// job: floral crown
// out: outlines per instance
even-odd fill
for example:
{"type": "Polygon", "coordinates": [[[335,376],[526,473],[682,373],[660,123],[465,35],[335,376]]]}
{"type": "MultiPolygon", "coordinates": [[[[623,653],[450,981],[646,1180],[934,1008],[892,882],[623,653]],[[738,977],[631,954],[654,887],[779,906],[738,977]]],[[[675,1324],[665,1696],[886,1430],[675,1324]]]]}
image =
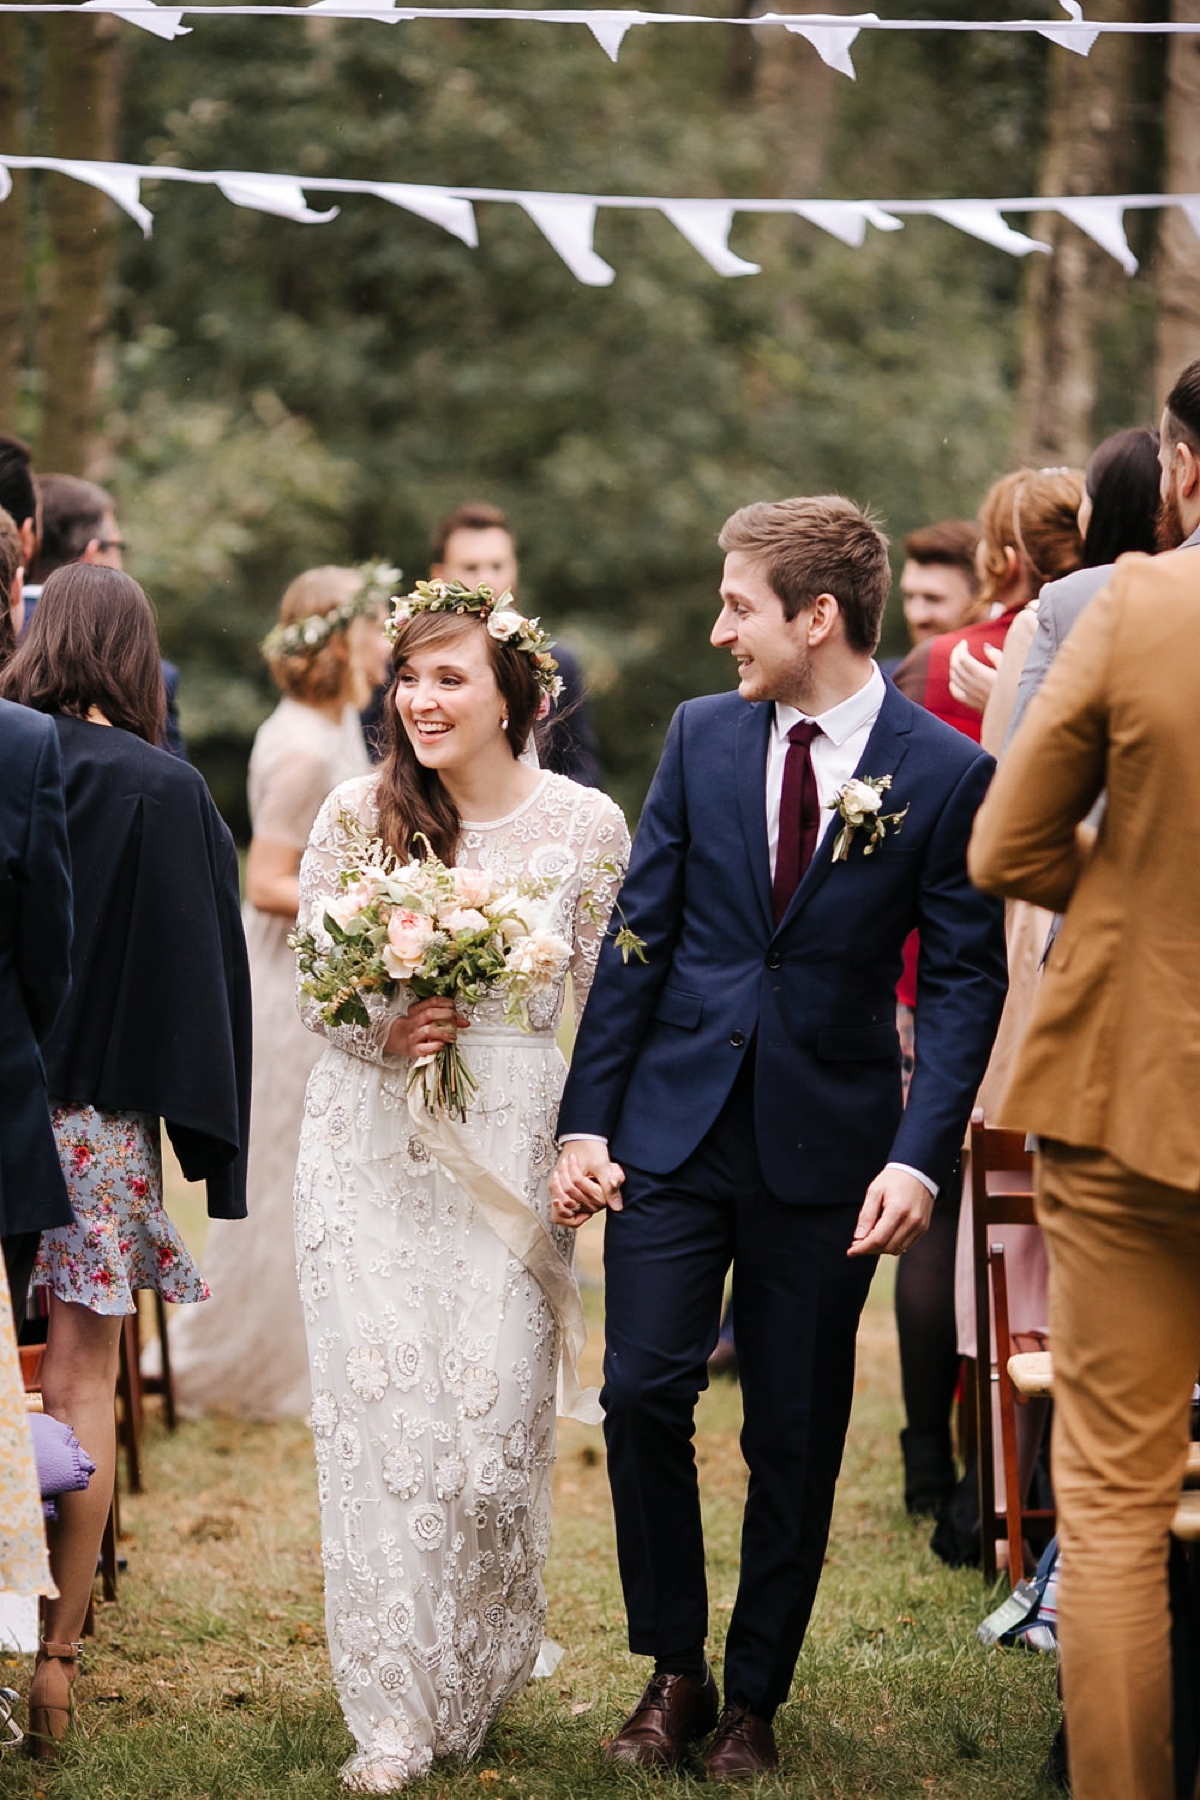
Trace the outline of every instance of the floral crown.
{"type": "Polygon", "coordinates": [[[402,578],[402,571],[380,560],[360,565],[355,571],[362,583],[351,596],[327,612],[307,614],[289,623],[276,625],[261,643],[262,654],[269,661],[286,656],[313,655],[326,645],[335,632],[345,629],[354,618],[371,615],[393,601],[395,589],[402,578]]]}
{"type": "Polygon", "coordinates": [[[510,589],[496,596],[486,584],[472,589],[456,581],[418,581],[414,590],[401,599],[393,599],[393,614],[384,627],[385,635],[394,643],[402,627],[420,614],[452,613],[479,618],[492,638],[530,656],[539,690],[553,700],[564,691],[556,660],[550,652],[552,640],[537,618],[526,618],[517,611],[510,589]]]}

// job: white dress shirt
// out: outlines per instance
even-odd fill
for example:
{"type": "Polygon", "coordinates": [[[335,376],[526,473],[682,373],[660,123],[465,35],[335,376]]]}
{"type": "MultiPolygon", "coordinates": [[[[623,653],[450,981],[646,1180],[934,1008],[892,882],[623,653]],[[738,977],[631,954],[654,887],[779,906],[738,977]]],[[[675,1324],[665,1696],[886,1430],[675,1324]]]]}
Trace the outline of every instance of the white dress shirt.
{"type": "Polygon", "coordinates": [[[814,854],[818,854],[833,820],[833,810],[840,788],[853,777],[883,703],[887,686],[877,665],[873,663],[869,679],[857,693],[820,715],[808,715],[778,701],[774,706],[774,722],[768,742],[765,784],[767,839],[772,880],[775,873],[784,767],[789,746],[788,733],[797,724],[808,718],[821,729],[811,746],[810,754],[822,813],[827,812],[814,854]]]}
{"type": "MultiPolygon", "coordinates": [[[[810,752],[821,808],[829,811],[828,821],[822,828],[814,855],[820,855],[833,820],[836,798],[842,786],[854,776],[886,695],[885,679],[875,663],[863,688],[821,715],[806,715],[792,707],[776,701],[774,720],[768,742],[765,782],[766,825],[771,873],[773,878],[777,854],[784,766],[789,745],[787,734],[793,726],[810,716],[822,733],[813,741],[810,752]]],[[[926,1174],[908,1165],[894,1162],[887,1165],[914,1175],[936,1199],[938,1187],[926,1174]]],[[[585,1135],[571,1133],[559,1140],[564,1145],[585,1135]]]]}

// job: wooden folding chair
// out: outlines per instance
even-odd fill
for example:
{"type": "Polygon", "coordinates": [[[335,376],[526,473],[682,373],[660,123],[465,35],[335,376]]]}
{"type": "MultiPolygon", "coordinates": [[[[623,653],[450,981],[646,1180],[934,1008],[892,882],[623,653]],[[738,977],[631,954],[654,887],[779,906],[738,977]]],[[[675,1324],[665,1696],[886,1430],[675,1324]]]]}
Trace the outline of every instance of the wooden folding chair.
{"type": "Polygon", "coordinates": [[[1024,1576],[1023,1532],[1025,1520],[1053,1521],[1053,1509],[1023,1509],[1018,1463],[1014,1387],[1008,1372],[1009,1359],[1017,1348],[1010,1335],[1006,1271],[1003,1244],[990,1242],[993,1228],[1004,1225],[1035,1225],[1031,1155],[1025,1147],[1025,1134],[987,1126],[981,1109],[975,1109],[970,1129],[973,1271],[976,1324],[975,1395],[981,1539],[981,1567],[989,1584],[997,1575],[996,1543],[1008,1537],[1010,1578],[1013,1584],[1024,1576]],[[1005,1478],[1005,1511],[997,1511],[995,1453],[992,1431],[992,1387],[998,1396],[1005,1478]],[[996,1356],[991,1352],[994,1321],[996,1356]]]}
{"type": "Polygon", "coordinates": [[[175,1431],[177,1419],[166,1318],[166,1306],[157,1290],[154,1294],[156,1328],[161,1352],[161,1373],[153,1376],[143,1375],[141,1368],[140,1313],[127,1315],[123,1323],[118,1381],[119,1413],[119,1441],[126,1458],[129,1491],[136,1494],[143,1491],[141,1444],[145,1395],[161,1395],[164,1405],[164,1418],[168,1430],[175,1431]]]}

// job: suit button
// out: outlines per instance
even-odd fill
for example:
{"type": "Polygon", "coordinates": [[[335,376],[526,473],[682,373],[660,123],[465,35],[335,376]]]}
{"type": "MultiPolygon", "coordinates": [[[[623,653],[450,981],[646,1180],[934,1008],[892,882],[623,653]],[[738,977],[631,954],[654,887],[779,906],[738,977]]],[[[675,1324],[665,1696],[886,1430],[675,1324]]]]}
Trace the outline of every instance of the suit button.
{"type": "Polygon", "coordinates": [[[744,1033],[740,1031],[734,1031],[731,1035],[729,1040],[732,1047],[739,1049],[744,1047],[746,1041],[744,1033]]]}
{"type": "Polygon", "coordinates": [[[766,965],[769,970],[777,970],[781,967],[782,959],[778,951],[774,950],[769,950],[766,956],[766,965]]]}

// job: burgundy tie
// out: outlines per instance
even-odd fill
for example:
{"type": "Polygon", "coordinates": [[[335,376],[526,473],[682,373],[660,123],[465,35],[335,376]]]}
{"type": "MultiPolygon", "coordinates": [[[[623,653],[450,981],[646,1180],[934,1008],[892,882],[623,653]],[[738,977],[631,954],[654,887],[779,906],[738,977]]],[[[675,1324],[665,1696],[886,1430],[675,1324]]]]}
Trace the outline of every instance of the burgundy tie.
{"type": "Polygon", "coordinates": [[[776,924],[781,921],[815,851],[820,827],[820,807],[810,751],[811,744],[821,732],[821,727],[812,721],[801,721],[790,729],[782,785],[776,863],[772,891],[776,924]]]}

